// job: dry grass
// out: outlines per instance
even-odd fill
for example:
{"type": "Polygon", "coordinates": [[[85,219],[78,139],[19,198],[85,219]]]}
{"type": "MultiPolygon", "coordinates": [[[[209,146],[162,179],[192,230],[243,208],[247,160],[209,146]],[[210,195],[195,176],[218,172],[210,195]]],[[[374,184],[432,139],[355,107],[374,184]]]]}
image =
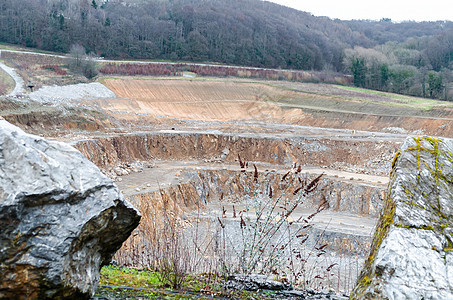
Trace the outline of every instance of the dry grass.
{"type": "MultiPolygon", "coordinates": [[[[271,275],[300,287],[320,289],[327,288],[347,290],[351,287],[358,270],[358,261],[345,258],[354,249],[351,243],[343,242],[339,245],[330,245],[324,238],[324,231],[314,230],[311,222],[314,216],[327,207],[322,201],[312,215],[294,218],[293,213],[309,193],[313,193],[320,182],[322,175],[310,179],[300,173],[300,169],[296,166],[284,176],[271,179],[254,167],[254,172],[244,172],[240,175],[248,178],[242,182],[248,183],[248,194],[242,198],[246,208],[228,210],[223,206],[220,215],[205,216],[201,199],[191,204],[183,196],[189,191],[185,190],[178,195],[175,191],[161,190],[145,200],[140,202],[139,209],[144,217],[140,226],[117,254],[115,258],[121,265],[133,266],[157,270],[162,284],[178,288],[189,273],[221,274],[224,279],[234,272],[247,273],[262,273],[271,275]],[[192,207],[192,212],[189,216],[176,204],[182,200],[192,207]],[[337,247],[340,251],[337,258],[331,259],[328,253],[332,247],[337,247]]],[[[239,158],[243,170],[248,163],[239,158]]],[[[224,195],[220,198],[225,200],[235,195],[224,195]]]]}
{"type": "Polygon", "coordinates": [[[15,83],[12,77],[4,71],[5,70],[0,69],[0,95],[5,95],[12,91],[14,89],[15,85],[15,83]]]}
{"type": "Polygon", "coordinates": [[[76,83],[84,83],[89,81],[85,77],[68,73],[66,58],[54,56],[42,55],[38,53],[34,54],[28,53],[22,53],[2,52],[2,57],[7,65],[16,69],[16,72],[23,78],[25,82],[31,82],[35,83],[35,89],[39,88],[44,85],[64,85],[76,83]],[[45,67],[52,66],[54,70],[45,67]]]}

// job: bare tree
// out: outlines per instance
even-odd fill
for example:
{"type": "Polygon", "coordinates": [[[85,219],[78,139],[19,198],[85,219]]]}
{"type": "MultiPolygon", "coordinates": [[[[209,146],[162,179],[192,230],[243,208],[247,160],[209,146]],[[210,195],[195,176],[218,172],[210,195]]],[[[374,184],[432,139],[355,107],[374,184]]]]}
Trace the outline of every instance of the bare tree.
{"type": "Polygon", "coordinates": [[[96,76],[97,74],[95,55],[91,53],[87,55],[84,47],[79,44],[73,44],[70,51],[68,61],[69,69],[74,73],[78,74],[82,74],[86,77],[90,79],[96,76]]]}
{"type": "Polygon", "coordinates": [[[70,49],[70,51],[68,61],[69,68],[72,72],[76,73],[80,73],[82,69],[83,61],[84,59],[85,61],[86,53],[84,47],[79,44],[73,44],[70,49]]]}

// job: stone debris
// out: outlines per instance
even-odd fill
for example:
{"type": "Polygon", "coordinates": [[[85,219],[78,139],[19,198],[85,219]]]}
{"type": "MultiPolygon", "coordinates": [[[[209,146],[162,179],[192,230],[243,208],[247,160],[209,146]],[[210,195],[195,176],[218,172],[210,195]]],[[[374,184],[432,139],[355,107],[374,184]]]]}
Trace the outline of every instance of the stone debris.
{"type": "Polygon", "coordinates": [[[424,137],[407,139],[394,161],[387,196],[374,237],[369,257],[366,261],[356,287],[351,295],[351,299],[453,299],[453,196],[453,140],[424,137]]]}
{"type": "Polygon", "coordinates": [[[284,290],[293,290],[292,286],[278,281],[272,280],[265,275],[251,274],[253,275],[235,274],[229,276],[228,281],[227,280],[224,287],[239,290],[246,290],[250,291],[265,290],[279,291],[284,290]]]}
{"type": "Polygon", "coordinates": [[[268,297],[279,299],[302,299],[313,300],[317,299],[322,300],[344,300],[348,299],[347,297],[338,295],[333,291],[316,291],[312,289],[300,290],[294,290],[291,285],[278,281],[272,279],[265,275],[252,274],[248,275],[242,274],[232,274],[224,284],[224,287],[228,289],[254,291],[264,293],[268,297]]]}
{"type": "Polygon", "coordinates": [[[230,152],[231,151],[227,148],[224,148],[222,151],[221,157],[220,158],[222,161],[226,159],[230,152]]]}
{"type": "Polygon", "coordinates": [[[87,100],[96,99],[112,99],[116,98],[116,94],[102,84],[97,82],[93,82],[95,83],[78,84],[62,86],[44,86],[35,92],[30,93],[29,96],[32,100],[43,103],[67,103],[73,101],[87,100]]]}
{"type": "Polygon", "coordinates": [[[153,164],[149,162],[143,161],[135,161],[131,163],[121,163],[117,166],[104,172],[106,175],[116,181],[121,181],[119,177],[128,175],[134,173],[138,173],[142,172],[146,168],[153,168],[153,164]]]}
{"type": "Polygon", "coordinates": [[[99,280],[99,271],[102,265],[108,264],[112,257],[139,222],[140,213],[126,201],[115,184],[100,172],[98,168],[74,148],[65,143],[48,141],[37,136],[30,135],[1,119],[0,127],[0,299],[86,299],[93,295],[99,280]]]}

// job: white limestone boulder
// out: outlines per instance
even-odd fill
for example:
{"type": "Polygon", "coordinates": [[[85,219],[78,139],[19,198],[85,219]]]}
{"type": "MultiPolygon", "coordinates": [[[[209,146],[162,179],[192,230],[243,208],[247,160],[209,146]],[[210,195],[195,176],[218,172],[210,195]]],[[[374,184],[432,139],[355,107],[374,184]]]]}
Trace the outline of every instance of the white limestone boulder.
{"type": "Polygon", "coordinates": [[[453,299],[453,159],[453,140],[421,137],[407,139],[394,161],[387,195],[375,233],[370,254],[350,299],[453,299]]]}
{"type": "Polygon", "coordinates": [[[64,143],[48,141],[40,137],[27,134],[20,129],[0,119],[0,299],[86,299],[92,296],[99,281],[99,271],[102,265],[109,263],[113,255],[138,224],[140,219],[140,213],[126,201],[114,183],[100,172],[98,168],[72,147],[64,143]]]}

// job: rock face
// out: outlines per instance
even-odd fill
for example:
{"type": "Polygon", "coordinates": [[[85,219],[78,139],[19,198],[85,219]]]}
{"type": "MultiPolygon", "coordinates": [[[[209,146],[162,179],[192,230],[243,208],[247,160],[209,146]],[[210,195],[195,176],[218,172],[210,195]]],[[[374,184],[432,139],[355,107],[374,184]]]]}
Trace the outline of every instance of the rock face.
{"type": "Polygon", "coordinates": [[[88,298],[93,294],[99,279],[99,270],[102,265],[108,263],[112,256],[139,223],[140,216],[137,210],[125,201],[118,188],[78,151],[66,144],[48,141],[36,136],[29,135],[3,120],[0,121],[0,299],[81,299],[88,298]]]}
{"type": "MultiPolygon", "coordinates": [[[[339,180],[332,176],[325,176],[320,180],[319,187],[311,194],[306,196],[305,200],[300,207],[315,211],[320,205],[323,200],[327,202],[331,210],[351,213],[363,215],[369,215],[377,217],[383,203],[385,192],[385,185],[356,182],[350,183],[350,180],[339,180]]],[[[187,171],[182,173],[188,177],[199,193],[203,201],[215,199],[225,196],[225,200],[235,201],[234,199],[240,198],[250,194],[249,186],[254,186],[253,166],[248,172],[244,172],[229,170],[207,170],[187,171]]],[[[294,176],[293,172],[285,175],[274,172],[268,172],[259,170],[259,175],[262,180],[259,187],[261,191],[265,191],[271,186],[274,196],[279,197],[298,197],[293,194],[295,187],[299,186],[298,176],[294,176]]],[[[312,175],[312,179],[320,174],[312,175]]]]}
{"type": "Polygon", "coordinates": [[[351,295],[351,299],[453,299],[453,140],[421,137],[417,138],[408,138],[394,161],[387,196],[374,237],[370,255],[366,262],[356,287],[351,295]]]}
{"type": "Polygon", "coordinates": [[[275,164],[299,164],[303,166],[327,167],[339,170],[362,173],[369,172],[375,175],[387,175],[393,153],[400,147],[402,143],[391,141],[376,141],[365,139],[339,139],[315,137],[279,137],[272,134],[260,134],[252,137],[246,134],[235,135],[224,133],[173,133],[161,133],[130,135],[130,134],[80,141],[73,145],[78,149],[91,161],[101,168],[108,170],[122,163],[131,163],[135,161],[148,161],[152,159],[173,160],[201,160],[205,159],[236,163],[239,154],[243,160],[250,162],[260,161],[275,164]]]}

